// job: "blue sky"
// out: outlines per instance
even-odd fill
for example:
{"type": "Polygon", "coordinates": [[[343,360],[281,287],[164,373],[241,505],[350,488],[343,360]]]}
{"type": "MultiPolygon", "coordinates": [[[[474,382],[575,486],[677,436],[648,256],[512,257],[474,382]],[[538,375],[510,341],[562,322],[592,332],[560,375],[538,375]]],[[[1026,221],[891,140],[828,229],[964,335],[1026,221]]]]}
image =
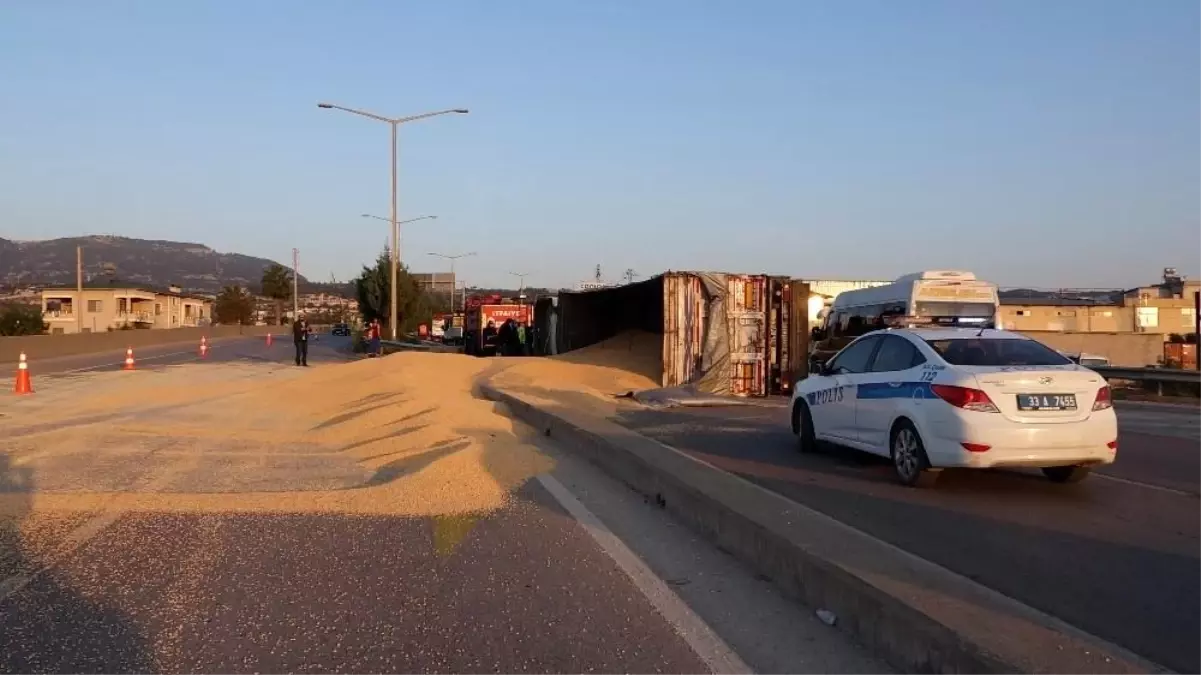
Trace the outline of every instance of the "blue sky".
{"type": "Polygon", "coordinates": [[[444,266],[426,253],[479,252],[459,265],[461,277],[476,285],[512,282],[509,271],[528,272],[530,285],[566,285],[590,276],[596,263],[613,279],[629,267],[645,275],[671,268],[763,272],[806,278],[888,278],[919,269],[960,267],[1005,285],[1108,287],[1150,282],[1169,264],[1194,277],[1201,271],[1201,86],[1198,2],[1072,1],[549,0],[304,3],[259,0],[127,1],[8,0],[0,5],[0,237],[34,238],[103,233],[204,242],[214,248],[288,260],[293,245],[301,249],[302,274],[348,279],[385,244],[387,224],[358,218],[358,213],[388,214],[388,129],[380,123],[315,107],[319,99],[397,116],[467,106],[471,115],[436,118],[401,127],[400,216],[439,215],[406,228],[402,256],[414,270],[435,271],[444,266]]]}

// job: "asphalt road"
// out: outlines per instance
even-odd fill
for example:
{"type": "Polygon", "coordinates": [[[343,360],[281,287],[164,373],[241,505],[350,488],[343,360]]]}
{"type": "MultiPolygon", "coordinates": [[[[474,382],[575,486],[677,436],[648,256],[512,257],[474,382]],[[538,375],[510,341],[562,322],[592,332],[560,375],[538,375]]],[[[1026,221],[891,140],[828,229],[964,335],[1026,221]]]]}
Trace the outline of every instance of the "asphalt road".
{"type": "Polygon", "coordinates": [[[1201,672],[1197,638],[1201,631],[1201,560],[1199,556],[1201,452],[1197,410],[1168,411],[1119,406],[1120,434],[1118,461],[1078,485],[1054,485],[1036,472],[998,471],[944,471],[935,489],[911,489],[895,484],[888,461],[847,449],[831,448],[817,455],[800,455],[790,429],[785,405],[626,411],[619,414],[619,422],[903,548],[1180,672],[1201,672]]]}
{"type": "Polygon", "coordinates": [[[701,672],[708,668],[541,486],[530,484],[509,509],[473,523],[466,519],[447,526],[422,518],[311,516],[209,516],[128,514],[49,574],[43,574],[0,605],[5,619],[0,635],[0,668],[7,672],[545,672],[592,670],[604,672],[701,672]],[[435,527],[472,528],[471,536],[456,550],[438,546],[435,527]]]}
{"type": "MultiPolygon", "coordinates": [[[[271,347],[267,347],[265,337],[258,336],[219,339],[209,343],[209,354],[202,359],[199,355],[199,344],[180,343],[137,349],[134,355],[136,369],[151,369],[185,364],[210,362],[221,363],[245,359],[262,360],[284,363],[294,359],[294,347],[289,333],[274,336],[271,347]]],[[[28,367],[33,378],[43,375],[55,375],[122,370],[126,353],[119,351],[56,358],[30,362],[28,367]]],[[[309,361],[314,364],[351,359],[349,338],[323,334],[310,344],[309,361]]]]}

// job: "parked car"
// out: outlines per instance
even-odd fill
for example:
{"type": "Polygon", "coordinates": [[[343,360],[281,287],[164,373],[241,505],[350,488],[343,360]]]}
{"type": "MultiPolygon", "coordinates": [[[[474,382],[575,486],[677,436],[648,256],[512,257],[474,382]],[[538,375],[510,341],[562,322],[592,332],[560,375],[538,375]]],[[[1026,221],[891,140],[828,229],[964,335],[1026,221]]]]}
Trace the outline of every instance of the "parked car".
{"type": "Polygon", "coordinates": [[[463,343],[464,333],[463,327],[459,326],[452,326],[445,329],[441,339],[444,344],[451,345],[458,345],[463,343]]]}
{"type": "Polygon", "coordinates": [[[335,324],[331,330],[331,335],[340,336],[351,336],[351,330],[348,324],[342,323],[335,324]]]}

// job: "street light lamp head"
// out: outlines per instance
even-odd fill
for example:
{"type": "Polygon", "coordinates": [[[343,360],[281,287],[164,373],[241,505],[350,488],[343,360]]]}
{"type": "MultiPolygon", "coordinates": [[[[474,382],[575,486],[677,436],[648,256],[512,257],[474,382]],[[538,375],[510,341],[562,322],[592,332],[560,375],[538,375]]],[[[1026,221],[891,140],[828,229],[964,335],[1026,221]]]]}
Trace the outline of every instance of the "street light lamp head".
{"type": "Polygon", "coordinates": [[[318,104],[317,102],[317,107],[324,109],[332,109],[333,105],[328,103],[320,102],[318,104]]]}
{"type": "Polygon", "coordinates": [[[459,114],[468,114],[470,110],[466,109],[454,109],[453,112],[459,114]]]}

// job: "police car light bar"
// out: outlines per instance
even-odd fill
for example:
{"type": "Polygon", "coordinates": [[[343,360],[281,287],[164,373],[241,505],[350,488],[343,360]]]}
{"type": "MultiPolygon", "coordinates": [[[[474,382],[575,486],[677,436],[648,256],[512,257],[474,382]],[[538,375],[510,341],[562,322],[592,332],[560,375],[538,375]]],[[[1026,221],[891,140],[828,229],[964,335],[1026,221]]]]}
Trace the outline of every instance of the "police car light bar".
{"type": "Polygon", "coordinates": [[[976,327],[990,323],[991,319],[984,317],[924,317],[908,315],[883,316],[883,323],[886,328],[916,328],[932,326],[952,327],[963,326],[971,326],[976,327]]]}

